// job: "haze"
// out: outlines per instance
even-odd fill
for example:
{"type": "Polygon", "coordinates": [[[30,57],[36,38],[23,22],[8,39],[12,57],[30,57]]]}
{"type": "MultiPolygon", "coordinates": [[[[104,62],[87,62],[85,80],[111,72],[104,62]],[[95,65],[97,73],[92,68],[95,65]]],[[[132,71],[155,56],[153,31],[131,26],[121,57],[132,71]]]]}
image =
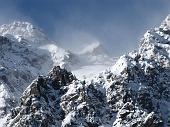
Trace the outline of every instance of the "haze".
{"type": "Polygon", "coordinates": [[[13,22],[15,20],[26,21],[30,22],[39,27],[47,34],[49,38],[56,41],[56,43],[64,48],[71,50],[75,52],[78,52],[85,46],[96,41],[101,43],[104,46],[111,56],[118,56],[128,52],[134,49],[139,45],[140,39],[146,30],[154,27],[159,26],[163,19],[167,16],[170,11],[170,1],[168,0],[108,0],[0,0],[0,24],[5,24],[13,22]]]}

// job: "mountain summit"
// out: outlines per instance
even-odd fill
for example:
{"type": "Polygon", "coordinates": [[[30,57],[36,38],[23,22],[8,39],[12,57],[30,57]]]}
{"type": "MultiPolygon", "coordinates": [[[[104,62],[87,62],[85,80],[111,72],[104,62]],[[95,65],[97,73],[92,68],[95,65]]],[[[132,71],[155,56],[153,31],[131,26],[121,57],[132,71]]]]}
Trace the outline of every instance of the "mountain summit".
{"type": "Polygon", "coordinates": [[[30,45],[41,44],[39,43],[43,44],[47,44],[49,41],[49,40],[46,35],[42,32],[43,31],[39,29],[32,25],[31,23],[27,22],[22,22],[16,21],[10,24],[5,24],[1,26],[0,27],[0,33],[2,36],[6,36],[10,37],[9,36],[14,38],[18,40],[19,41],[23,40],[30,41],[28,42],[32,44],[30,45]]]}
{"type": "Polygon", "coordinates": [[[97,55],[101,55],[102,53],[102,55],[106,54],[106,51],[103,47],[99,42],[96,42],[92,43],[86,46],[80,53],[81,54],[86,54],[97,55]]]}

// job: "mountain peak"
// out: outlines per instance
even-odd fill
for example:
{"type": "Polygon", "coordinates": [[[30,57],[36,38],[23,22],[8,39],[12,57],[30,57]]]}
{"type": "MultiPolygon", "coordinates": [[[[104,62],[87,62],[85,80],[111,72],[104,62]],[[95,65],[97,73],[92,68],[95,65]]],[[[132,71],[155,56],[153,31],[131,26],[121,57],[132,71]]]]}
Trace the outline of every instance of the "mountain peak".
{"type": "Polygon", "coordinates": [[[92,43],[88,45],[82,50],[80,54],[88,54],[97,55],[106,54],[106,52],[104,48],[101,44],[102,43],[97,42],[93,42],[95,43],[92,43]]]}
{"type": "Polygon", "coordinates": [[[163,28],[165,30],[169,30],[170,28],[170,13],[163,21],[160,27],[161,28],[163,28]]]}
{"type": "Polygon", "coordinates": [[[0,35],[4,36],[13,37],[18,40],[20,40],[18,41],[25,39],[23,40],[27,40],[33,43],[33,44],[37,44],[47,42],[48,40],[48,39],[44,33],[43,34],[42,30],[34,26],[30,23],[28,22],[14,21],[13,23],[9,24],[5,24],[1,26],[0,27],[0,35]]]}
{"type": "Polygon", "coordinates": [[[23,35],[23,33],[30,35],[30,33],[34,31],[34,29],[36,29],[32,24],[28,22],[14,21],[13,23],[9,24],[5,24],[1,26],[0,27],[0,33],[3,34],[10,34],[14,35],[18,34],[19,35],[23,35]]]}

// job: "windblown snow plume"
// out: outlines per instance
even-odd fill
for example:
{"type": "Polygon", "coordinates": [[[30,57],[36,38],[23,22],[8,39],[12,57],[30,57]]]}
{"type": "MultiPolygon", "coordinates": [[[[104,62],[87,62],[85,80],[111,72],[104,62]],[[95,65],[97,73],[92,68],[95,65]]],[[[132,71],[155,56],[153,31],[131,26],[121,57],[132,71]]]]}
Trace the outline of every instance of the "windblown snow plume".
{"type": "MultiPolygon", "coordinates": [[[[2,124],[6,121],[6,117],[9,113],[11,108],[15,107],[17,104],[19,99],[23,92],[26,88],[32,81],[34,79],[39,75],[46,75],[49,70],[54,66],[61,66],[61,68],[66,68],[70,70],[74,70],[76,75],[84,75],[82,68],[89,67],[93,67],[91,60],[90,65],[87,65],[88,61],[87,54],[85,59],[84,57],[66,50],[56,45],[56,42],[50,41],[46,35],[42,31],[31,24],[27,22],[15,22],[10,24],[0,26],[0,65],[0,101],[1,99],[0,108],[0,120],[4,122],[2,124]]],[[[92,78],[91,73],[93,75],[99,71],[103,71],[106,66],[99,65],[103,67],[89,73],[91,74],[86,73],[88,76],[92,78]]],[[[79,76],[82,77],[84,76],[79,76]]]]}

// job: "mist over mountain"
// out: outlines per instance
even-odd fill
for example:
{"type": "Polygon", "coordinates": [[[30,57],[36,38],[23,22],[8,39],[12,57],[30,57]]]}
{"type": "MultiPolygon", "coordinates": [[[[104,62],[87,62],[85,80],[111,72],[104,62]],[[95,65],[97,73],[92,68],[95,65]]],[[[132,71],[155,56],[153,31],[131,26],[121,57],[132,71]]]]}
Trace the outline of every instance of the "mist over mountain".
{"type": "Polygon", "coordinates": [[[166,0],[141,0],[143,1],[130,0],[126,1],[122,0],[105,0],[107,1],[99,0],[87,0],[83,1],[75,0],[71,1],[63,0],[52,1],[44,0],[31,0],[27,1],[17,0],[1,0],[0,9],[0,25],[5,24],[9,24],[14,21],[28,22],[43,29],[50,39],[56,40],[58,46],[62,47],[65,49],[77,51],[92,42],[96,41],[100,42],[107,51],[112,57],[118,57],[138,47],[138,43],[136,43],[142,36],[144,32],[152,27],[158,26],[161,21],[166,17],[170,10],[169,5],[170,1],[166,0]]]}
{"type": "Polygon", "coordinates": [[[168,15],[159,27],[153,28],[147,31],[139,42],[139,48],[117,58],[112,58],[102,44],[96,40],[89,43],[78,51],[71,50],[67,50],[60,46],[54,41],[50,39],[42,30],[28,22],[24,22],[16,21],[10,24],[0,26],[0,102],[0,120],[2,121],[0,126],[9,127],[85,127],[166,127],[170,126],[170,15],[168,15]]]}
{"type": "MultiPolygon", "coordinates": [[[[76,75],[78,74],[82,78],[84,78],[83,74],[79,74],[84,67],[89,66],[87,67],[102,66],[96,70],[87,72],[94,76],[98,71],[102,71],[106,67],[111,66],[113,60],[110,59],[105,53],[101,51],[100,56],[96,54],[91,53],[86,54],[86,53],[80,55],[79,51],[77,54],[76,54],[57,46],[55,42],[50,40],[42,31],[42,30],[30,24],[32,23],[15,21],[13,23],[0,26],[0,40],[1,44],[0,51],[1,49],[0,55],[1,59],[0,60],[0,83],[1,87],[0,88],[1,94],[0,99],[1,97],[0,110],[0,117],[4,120],[9,113],[11,109],[18,104],[21,95],[24,90],[32,81],[34,79],[39,75],[46,75],[50,69],[54,66],[61,66],[61,68],[66,68],[73,71],[76,75]],[[108,59],[107,65],[103,64],[105,63],[104,59],[108,59]]],[[[86,75],[87,77],[91,76],[86,75]]]]}
{"type": "Polygon", "coordinates": [[[0,127],[170,127],[170,15],[167,15],[170,10],[170,1],[164,0],[144,0],[140,1],[128,0],[92,0],[70,0],[72,1],[64,0],[51,1],[45,0],[31,0],[27,1],[17,0],[0,0],[0,127]]]}

